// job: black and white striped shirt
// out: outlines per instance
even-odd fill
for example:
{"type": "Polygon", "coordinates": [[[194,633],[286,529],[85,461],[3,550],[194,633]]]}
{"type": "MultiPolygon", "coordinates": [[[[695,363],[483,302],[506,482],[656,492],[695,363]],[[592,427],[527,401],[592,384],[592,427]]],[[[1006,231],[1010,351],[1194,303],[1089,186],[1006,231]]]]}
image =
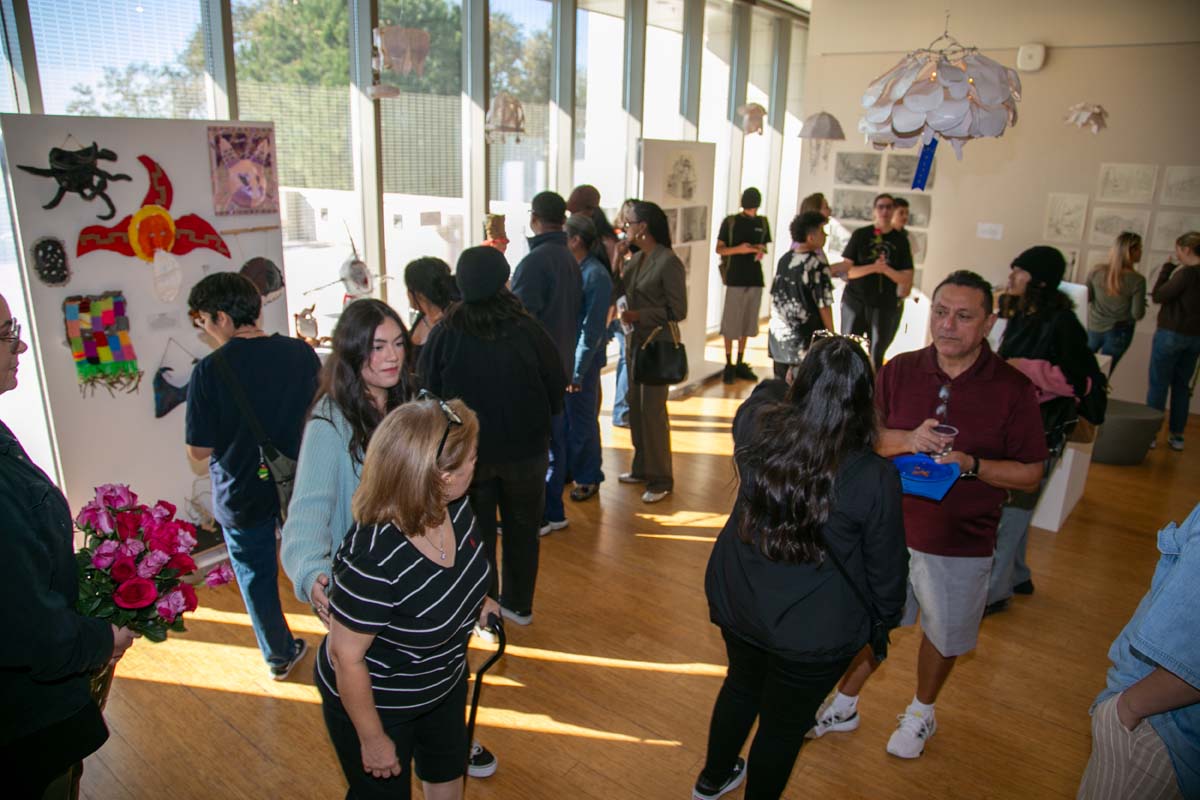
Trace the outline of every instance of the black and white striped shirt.
{"type": "MultiPolygon", "coordinates": [[[[365,654],[378,711],[404,717],[434,705],[452,690],[465,673],[467,641],[489,584],[490,572],[484,546],[478,534],[468,500],[464,497],[448,505],[457,550],[453,566],[443,567],[423,555],[394,524],[355,525],[343,541],[334,559],[328,595],[332,614],[341,624],[357,632],[373,634],[375,639],[365,654]]],[[[321,649],[316,672],[327,690],[338,696],[335,670],[328,654],[328,636],[321,649]]]]}

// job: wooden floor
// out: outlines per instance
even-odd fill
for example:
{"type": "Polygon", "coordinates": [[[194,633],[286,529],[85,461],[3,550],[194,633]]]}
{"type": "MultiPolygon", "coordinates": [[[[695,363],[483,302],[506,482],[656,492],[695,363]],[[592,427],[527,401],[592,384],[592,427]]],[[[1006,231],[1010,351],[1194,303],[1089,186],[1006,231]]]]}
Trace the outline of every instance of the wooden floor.
{"type": "MultiPolygon", "coordinates": [[[[703,761],[710,709],[725,671],[719,632],[708,622],[702,576],[713,539],[726,518],[733,496],[729,423],[749,383],[708,385],[698,396],[671,404],[676,492],[657,506],[642,505],[638,490],[615,481],[630,457],[628,431],[604,426],[606,481],[597,500],[568,506],[570,527],[543,539],[534,625],[511,627],[507,657],[485,679],[477,735],[501,760],[497,775],[468,785],[472,800],[491,798],[686,798],[703,761]]],[[[890,659],[862,694],[862,726],[853,734],[833,734],[803,748],[786,797],[1073,798],[1090,746],[1088,706],[1103,684],[1108,646],[1144,592],[1156,562],[1155,533],[1168,520],[1182,520],[1200,496],[1200,420],[1192,419],[1187,453],[1156,449],[1140,467],[1093,466],[1085,496],[1060,534],[1033,530],[1028,554],[1038,592],[984,622],[978,651],[961,659],[938,704],[939,729],[920,760],[904,761],[885,755],[886,740],[913,692],[917,631],[911,627],[894,633],[890,659]]],[[[189,619],[189,631],[160,646],[138,641],[120,664],[106,714],[113,736],[87,763],[82,788],[86,798],[335,798],[346,789],[324,729],[309,656],[287,683],[269,681],[235,586],[200,591],[201,609],[189,619]]],[[[281,591],[291,628],[315,645],[323,631],[282,578],[281,591]]],[[[753,350],[760,374],[770,373],[761,350],[753,350]]],[[[490,650],[482,645],[471,656],[479,664],[490,650]]]]}

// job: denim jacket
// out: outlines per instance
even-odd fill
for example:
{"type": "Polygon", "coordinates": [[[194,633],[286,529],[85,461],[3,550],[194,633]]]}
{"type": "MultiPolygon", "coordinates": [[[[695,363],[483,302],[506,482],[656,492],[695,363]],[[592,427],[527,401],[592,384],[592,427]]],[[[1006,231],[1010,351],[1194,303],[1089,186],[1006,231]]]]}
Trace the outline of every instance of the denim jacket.
{"type": "Polygon", "coordinates": [[[605,324],[609,308],[612,302],[613,286],[612,278],[598,259],[589,255],[580,265],[582,280],[582,300],[579,318],[579,329],[571,384],[580,385],[594,359],[599,359],[602,368],[606,360],[605,347],[605,324]]]}
{"type": "MultiPolygon", "coordinates": [[[[1158,532],[1158,548],[1161,554],[1149,591],[1142,599],[1133,616],[1114,642],[1108,654],[1112,664],[1107,674],[1107,686],[1096,699],[1097,704],[1123,691],[1161,666],[1194,687],[1200,687],[1200,567],[1200,507],[1199,503],[1181,526],[1172,523],[1158,532]]],[[[1200,702],[1147,718],[1166,746],[1173,765],[1183,797],[1200,797],[1200,702]]]]}

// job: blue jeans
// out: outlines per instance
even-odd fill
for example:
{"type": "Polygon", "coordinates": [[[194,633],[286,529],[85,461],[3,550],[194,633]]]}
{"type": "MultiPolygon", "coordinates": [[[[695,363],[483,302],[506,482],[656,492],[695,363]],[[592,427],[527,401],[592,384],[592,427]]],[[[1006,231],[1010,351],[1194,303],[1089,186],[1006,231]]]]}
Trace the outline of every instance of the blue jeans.
{"type": "Polygon", "coordinates": [[[278,586],[278,567],[276,538],[277,520],[273,519],[249,528],[222,527],[230,559],[260,650],[268,664],[274,666],[286,664],[292,657],[294,638],[283,615],[278,586]]]}
{"type": "Polygon", "coordinates": [[[620,344],[620,354],[616,368],[615,390],[613,401],[613,424],[628,426],[629,414],[629,406],[627,397],[629,388],[628,373],[625,355],[626,351],[626,337],[620,327],[620,321],[613,322],[616,327],[615,337],[620,344]]]}
{"type": "Polygon", "coordinates": [[[562,498],[568,468],[567,455],[567,441],[568,431],[567,414],[565,410],[551,417],[551,436],[548,465],[545,475],[546,489],[543,519],[549,521],[560,521],[565,519],[565,510],[562,498]]]}
{"type": "Polygon", "coordinates": [[[566,394],[565,409],[568,427],[567,448],[567,462],[575,484],[598,484],[603,481],[601,442],[598,416],[600,405],[600,376],[604,361],[603,357],[596,357],[582,378],[580,391],[566,394]]]}
{"type": "Polygon", "coordinates": [[[1103,332],[1090,330],[1087,331],[1089,349],[1094,353],[1098,352],[1111,357],[1111,365],[1108,373],[1111,376],[1121,358],[1131,345],[1135,328],[1132,322],[1103,332]]]}
{"type": "Polygon", "coordinates": [[[1146,403],[1150,407],[1160,410],[1166,409],[1168,390],[1171,394],[1171,405],[1168,421],[1169,434],[1182,437],[1187,423],[1191,393],[1190,383],[1200,354],[1200,335],[1186,335],[1167,330],[1158,329],[1153,338],[1149,372],[1149,386],[1146,403]]]}

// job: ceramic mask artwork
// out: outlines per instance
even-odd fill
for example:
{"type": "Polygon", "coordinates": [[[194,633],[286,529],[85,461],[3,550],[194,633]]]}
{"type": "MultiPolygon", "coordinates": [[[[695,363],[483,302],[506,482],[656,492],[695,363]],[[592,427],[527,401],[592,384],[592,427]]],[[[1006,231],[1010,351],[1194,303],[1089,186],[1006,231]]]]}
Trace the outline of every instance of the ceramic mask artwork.
{"type": "Polygon", "coordinates": [[[743,122],[742,126],[744,134],[749,135],[754,133],[763,134],[763,123],[767,110],[761,105],[757,103],[751,103],[740,106],[737,110],[739,115],[743,116],[743,122]]]}
{"type": "Polygon", "coordinates": [[[426,62],[431,48],[431,36],[427,30],[390,25],[383,25],[375,30],[375,45],[381,56],[380,71],[387,70],[402,75],[416,74],[423,77],[426,62]]]}
{"type": "Polygon", "coordinates": [[[520,143],[520,134],[525,133],[525,116],[521,102],[514,96],[506,92],[500,92],[492,98],[485,122],[485,129],[488,141],[500,141],[508,133],[516,134],[516,142],[520,143]]]}
{"type": "Polygon", "coordinates": [[[115,216],[115,208],[107,193],[108,181],[129,181],[131,177],[125,174],[112,174],[100,168],[99,162],[103,160],[114,161],[118,158],[113,151],[100,148],[94,141],[91,146],[73,151],[53,147],[49,153],[49,168],[18,165],[19,169],[37,176],[54,178],[58,185],[56,195],[42,207],[48,210],[57,207],[66,193],[75,193],[85,200],[90,201],[98,197],[107,205],[108,213],[97,215],[99,219],[108,220],[115,216]]]}
{"type": "Polygon", "coordinates": [[[1020,100],[1021,82],[1015,71],[983,55],[975,47],[964,47],[946,33],[927,48],[908,53],[900,62],[869,85],[862,98],[864,113],[857,128],[876,149],[913,147],[931,142],[935,136],[948,141],[961,160],[963,144],[970,139],[1001,136],[1008,126],[1015,125],[1017,120],[1016,104],[1020,100]],[[945,39],[951,43],[938,49],[938,42],[945,39]]]}
{"type": "Polygon", "coordinates": [[[35,242],[32,248],[32,253],[35,273],[42,282],[49,286],[62,286],[67,284],[70,278],[70,274],[65,246],[61,240],[53,237],[43,237],[35,242]]]}
{"type": "Polygon", "coordinates": [[[1094,135],[1107,127],[1106,121],[1108,113],[1100,104],[1079,103],[1070,107],[1064,120],[1064,124],[1073,124],[1081,128],[1088,127],[1094,135]]]}
{"type": "Polygon", "coordinates": [[[79,234],[77,244],[77,257],[96,251],[107,250],[153,263],[159,251],[175,255],[183,255],[197,248],[211,249],[229,258],[230,252],[222,237],[208,222],[193,213],[174,218],[170,212],[173,199],[173,190],[170,180],[161,166],[148,156],[142,155],[137,158],[148,171],[150,186],[139,210],[110,227],[96,225],[85,227],[79,234]]]}

